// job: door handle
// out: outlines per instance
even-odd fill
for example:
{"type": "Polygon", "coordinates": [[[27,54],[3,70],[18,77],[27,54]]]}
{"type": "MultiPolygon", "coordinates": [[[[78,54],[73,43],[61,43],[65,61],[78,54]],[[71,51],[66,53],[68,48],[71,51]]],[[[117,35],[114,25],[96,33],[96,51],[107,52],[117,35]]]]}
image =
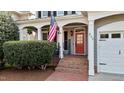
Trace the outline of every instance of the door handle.
{"type": "Polygon", "coordinates": [[[105,63],[99,63],[99,65],[108,65],[105,63]]]}

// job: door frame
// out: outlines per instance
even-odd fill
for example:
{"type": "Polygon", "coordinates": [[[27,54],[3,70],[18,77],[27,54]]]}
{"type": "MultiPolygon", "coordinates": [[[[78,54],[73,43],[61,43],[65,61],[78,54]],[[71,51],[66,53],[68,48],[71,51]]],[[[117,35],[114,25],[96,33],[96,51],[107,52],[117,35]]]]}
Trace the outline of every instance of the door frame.
{"type": "Polygon", "coordinates": [[[73,40],[74,48],[74,55],[86,55],[86,49],[87,51],[86,46],[87,48],[86,39],[86,32],[85,28],[75,28],[74,31],[74,42],[73,40]],[[76,33],[83,33],[84,35],[84,52],[85,53],[81,54],[76,53],[76,45],[75,47],[76,41],[76,33]],[[76,30],[79,30],[82,29],[82,32],[76,32],[76,30]]]}

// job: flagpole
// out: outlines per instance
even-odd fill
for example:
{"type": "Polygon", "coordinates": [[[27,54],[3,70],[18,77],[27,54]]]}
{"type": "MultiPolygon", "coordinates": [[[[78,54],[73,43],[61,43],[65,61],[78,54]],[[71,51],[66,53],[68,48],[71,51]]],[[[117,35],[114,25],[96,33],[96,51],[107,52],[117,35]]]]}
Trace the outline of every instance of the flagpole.
{"type": "MultiPolygon", "coordinates": [[[[59,27],[56,20],[53,12],[55,11],[51,11],[51,17],[54,17],[55,22],[57,26],[57,37],[58,37],[58,34],[60,34],[59,27]]],[[[57,52],[59,53],[57,53],[59,56],[60,46],[59,41],[58,43],[57,46],[57,52]]],[[[58,40],[58,38],[57,38],[57,42],[58,40]]]]}

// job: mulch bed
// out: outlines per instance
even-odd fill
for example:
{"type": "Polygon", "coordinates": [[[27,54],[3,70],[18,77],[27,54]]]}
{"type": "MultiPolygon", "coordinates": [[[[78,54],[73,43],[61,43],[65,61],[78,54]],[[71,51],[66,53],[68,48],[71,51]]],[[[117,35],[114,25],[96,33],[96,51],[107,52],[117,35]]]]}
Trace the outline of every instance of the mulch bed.
{"type": "Polygon", "coordinates": [[[59,58],[58,57],[54,57],[53,60],[52,64],[49,65],[46,69],[47,70],[33,69],[35,70],[21,69],[23,70],[19,69],[21,70],[14,68],[5,68],[0,70],[0,81],[43,81],[47,79],[54,71],[54,70],[57,65],[59,61],[59,58]]]}
{"type": "Polygon", "coordinates": [[[0,80],[3,81],[3,80],[6,81],[43,81],[47,79],[54,71],[53,68],[48,68],[45,70],[43,70],[45,71],[36,69],[34,70],[20,70],[13,68],[6,68],[8,69],[0,70],[0,80]]]}

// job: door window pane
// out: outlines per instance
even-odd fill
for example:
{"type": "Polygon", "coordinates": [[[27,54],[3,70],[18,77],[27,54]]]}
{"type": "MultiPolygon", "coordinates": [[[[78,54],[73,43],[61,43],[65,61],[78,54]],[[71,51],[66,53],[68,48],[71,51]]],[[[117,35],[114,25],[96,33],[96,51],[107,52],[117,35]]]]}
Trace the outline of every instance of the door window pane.
{"type": "Polygon", "coordinates": [[[77,44],[82,44],[83,42],[83,35],[81,34],[77,34],[77,44]]]}

